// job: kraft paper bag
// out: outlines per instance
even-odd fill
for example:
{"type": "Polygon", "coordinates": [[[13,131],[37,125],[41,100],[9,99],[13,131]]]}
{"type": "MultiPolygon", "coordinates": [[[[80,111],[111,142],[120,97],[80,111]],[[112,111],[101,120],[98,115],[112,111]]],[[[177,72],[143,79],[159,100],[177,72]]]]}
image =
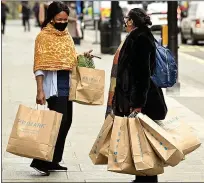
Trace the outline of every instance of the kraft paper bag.
{"type": "Polygon", "coordinates": [[[108,137],[108,134],[111,133],[112,128],[113,124],[113,120],[114,120],[112,115],[108,115],[100,131],[96,140],[95,141],[89,154],[89,156],[91,159],[93,163],[93,164],[98,165],[103,165],[108,163],[108,159],[106,155],[105,157],[100,151],[104,143],[108,137]]]}
{"type": "Polygon", "coordinates": [[[144,173],[149,176],[157,175],[160,174],[164,173],[163,163],[161,159],[156,155],[153,149],[149,143],[145,134],[142,126],[138,118],[137,117],[135,118],[130,118],[128,119],[128,123],[130,138],[130,142],[131,146],[132,154],[133,159],[136,170],[144,173]]]}
{"type": "Polygon", "coordinates": [[[101,148],[100,151],[101,154],[108,158],[110,145],[110,141],[112,132],[112,127],[108,134],[106,139],[105,139],[104,143],[101,148]]]}
{"type": "Polygon", "coordinates": [[[132,156],[131,151],[129,136],[128,127],[128,121],[127,117],[121,117],[115,116],[112,133],[111,136],[110,146],[108,160],[108,171],[126,174],[129,174],[141,176],[145,176],[146,175],[142,173],[135,170],[137,169],[135,168],[132,156]]]}
{"type": "Polygon", "coordinates": [[[162,128],[155,122],[146,115],[140,113],[136,115],[139,119],[141,123],[144,128],[145,133],[151,145],[154,149],[157,155],[163,160],[165,164],[172,166],[175,166],[181,162],[184,158],[185,157],[183,153],[181,148],[179,146],[174,140],[172,136],[162,128]]]}
{"type": "Polygon", "coordinates": [[[172,136],[175,141],[180,147],[185,155],[186,155],[194,151],[198,148],[200,147],[201,143],[197,136],[196,136],[192,127],[185,123],[183,117],[177,113],[173,110],[170,110],[167,115],[166,119],[161,121],[156,121],[158,125],[159,125],[164,129],[172,136]]]}
{"type": "Polygon", "coordinates": [[[56,142],[58,136],[59,130],[61,124],[62,114],[58,113],[54,111],[46,110],[38,110],[27,107],[23,105],[20,105],[18,110],[10,136],[7,147],[6,151],[13,154],[24,157],[30,158],[34,158],[47,161],[52,161],[56,142]]]}
{"type": "Polygon", "coordinates": [[[69,100],[77,102],[82,104],[95,105],[103,105],[104,101],[104,97],[105,79],[105,71],[91,68],[81,67],[74,67],[71,74],[70,91],[69,96],[69,100]]]}

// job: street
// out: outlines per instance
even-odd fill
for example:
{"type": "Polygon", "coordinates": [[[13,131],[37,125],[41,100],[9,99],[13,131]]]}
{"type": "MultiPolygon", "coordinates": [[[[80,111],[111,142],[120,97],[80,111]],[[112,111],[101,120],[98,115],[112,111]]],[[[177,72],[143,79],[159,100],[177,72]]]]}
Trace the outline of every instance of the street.
{"type": "MultiPolygon", "coordinates": [[[[19,157],[6,152],[6,148],[8,140],[19,104],[23,104],[34,108],[35,104],[36,90],[36,86],[33,70],[34,40],[40,29],[32,26],[30,32],[24,32],[20,21],[7,21],[6,34],[2,36],[2,176],[3,182],[131,182],[135,176],[108,172],[106,166],[94,166],[91,161],[88,155],[91,148],[98,134],[104,119],[104,115],[105,111],[110,79],[110,72],[112,64],[113,55],[105,55],[100,53],[100,45],[91,44],[94,42],[95,31],[85,30],[85,37],[80,46],[76,46],[77,52],[80,53],[93,49],[94,54],[103,58],[101,60],[97,59],[95,61],[96,68],[106,70],[105,103],[101,106],[87,106],[74,103],[73,123],[67,137],[62,164],[68,167],[68,172],[56,172],[47,177],[41,177],[33,169],[29,167],[31,159],[19,157]]],[[[169,109],[173,109],[185,117],[185,122],[192,126],[202,143],[204,143],[204,104],[204,58],[202,45],[195,46],[196,54],[187,50],[193,45],[180,45],[179,52],[179,81],[181,85],[180,94],[170,96],[164,89],[165,98],[169,109]]],[[[191,154],[187,156],[185,160],[175,167],[169,167],[165,168],[165,173],[159,176],[159,182],[202,182],[204,179],[203,169],[204,171],[204,147],[202,146],[191,154]]],[[[123,32],[123,37],[126,35],[123,32]]]]}
{"type": "Polygon", "coordinates": [[[201,59],[204,59],[204,45],[203,43],[199,45],[180,45],[180,47],[179,51],[183,52],[184,53],[188,54],[192,56],[194,56],[201,59]]]}

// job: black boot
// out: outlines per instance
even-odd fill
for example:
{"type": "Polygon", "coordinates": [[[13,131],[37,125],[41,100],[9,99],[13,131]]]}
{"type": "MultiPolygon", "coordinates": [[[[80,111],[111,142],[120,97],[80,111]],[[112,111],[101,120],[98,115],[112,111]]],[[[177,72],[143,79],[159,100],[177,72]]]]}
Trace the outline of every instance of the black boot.
{"type": "Polygon", "coordinates": [[[67,167],[62,167],[64,166],[59,165],[59,163],[51,163],[48,168],[48,171],[51,172],[56,172],[57,171],[62,172],[66,172],[68,170],[67,167]]]}
{"type": "Polygon", "coordinates": [[[35,169],[37,171],[43,176],[49,176],[50,174],[48,170],[47,162],[39,160],[34,159],[30,166],[31,167],[35,169]]]}
{"type": "Polygon", "coordinates": [[[158,176],[156,175],[154,176],[136,176],[136,179],[132,182],[143,183],[158,183],[158,176]]]}

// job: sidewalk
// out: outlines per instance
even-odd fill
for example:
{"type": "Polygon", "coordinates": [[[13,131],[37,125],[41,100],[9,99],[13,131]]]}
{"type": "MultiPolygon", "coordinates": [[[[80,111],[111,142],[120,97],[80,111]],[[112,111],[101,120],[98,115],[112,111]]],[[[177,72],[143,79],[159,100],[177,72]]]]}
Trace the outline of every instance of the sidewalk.
{"type": "MultiPolygon", "coordinates": [[[[6,34],[2,39],[3,43],[2,48],[2,103],[2,162],[3,170],[2,174],[3,178],[3,182],[129,182],[134,179],[134,176],[113,173],[106,171],[106,166],[94,166],[88,156],[90,150],[97,136],[103,122],[105,110],[106,106],[85,106],[77,104],[74,104],[74,114],[73,123],[68,135],[62,164],[68,167],[68,173],[53,173],[48,177],[40,177],[34,170],[29,167],[31,160],[26,158],[22,158],[5,152],[9,136],[18,107],[21,103],[28,106],[34,107],[35,103],[36,87],[34,76],[32,72],[34,45],[34,39],[39,30],[39,29],[33,27],[30,33],[24,33],[21,26],[8,25],[6,28],[6,34]]],[[[165,173],[159,176],[159,181],[164,182],[199,182],[204,181],[204,148],[202,145],[198,150],[187,156],[185,161],[173,168],[170,167],[165,169],[165,173]]],[[[204,135],[203,131],[204,127],[204,119],[203,119],[171,98],[166,96],[166,101],[169,108],[173,108],[185,116],[186,120],[185,122],[188,123],[195,128],[197,134],[203,143],[204,141],[204,135]]],[[[106,71],[106,87],[105,98],[106,100],[109,86],[109,79],[113,56],[100,54],[100,47],[88,41],[83,41],[82,45],[77,47],[78,52],[88,51],[88,50],[93,48],[94,54],[102,57],[102,60],[95,59],[96,67],[106,71]]],[[[190,87],[186,84],[185,91],[182,88],[182,92],[187,93],[190,87]]],[[[193,88],[189,93],[196,92],[193,88]]],[[[196,93],[200,95],[202,93],[196,93]]]]}

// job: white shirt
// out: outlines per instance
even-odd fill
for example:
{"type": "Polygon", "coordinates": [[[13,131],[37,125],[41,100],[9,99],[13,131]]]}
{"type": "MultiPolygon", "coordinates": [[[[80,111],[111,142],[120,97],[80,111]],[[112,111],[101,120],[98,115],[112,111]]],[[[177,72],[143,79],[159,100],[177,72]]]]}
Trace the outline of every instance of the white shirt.
{"type": "Polygon", "coordinates": [[[45,71],[39,70],[35,72],[35,76],[43,75],[44,76],[43,83],[43,91],[44,89],[46,99],[50,98],[52,96],[58,96],[57,85],[57,71],[45,71]]]}
{"type": "MultiPolygon", "coordinates": [[[[53,96],[58,96],[57,79],[57,71],[48,71],[38,70],[35,72],[35,76],[43,75],[44,76],[43,83],[43,91],[44,89],[46,99],[48,99],[53,96]]],[[[69,88],[70,86],[71,76],[71,72],[69,72],[69,88]]]]}

